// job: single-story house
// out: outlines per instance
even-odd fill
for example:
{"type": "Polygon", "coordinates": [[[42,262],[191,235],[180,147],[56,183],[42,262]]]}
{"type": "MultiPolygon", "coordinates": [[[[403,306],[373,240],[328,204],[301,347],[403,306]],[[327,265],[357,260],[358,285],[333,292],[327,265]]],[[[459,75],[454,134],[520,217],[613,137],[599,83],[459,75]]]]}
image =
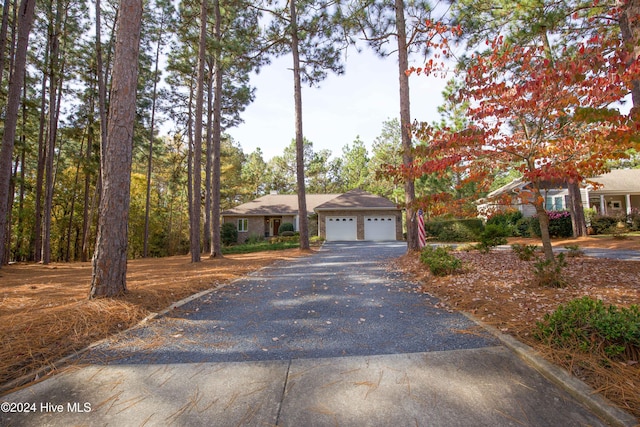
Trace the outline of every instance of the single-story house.
{"type": "MultiPolygon", "coordinates": [[[[616,169],[608,173],[588,179],[580,188],[583,208],[594,208],[599,214],[613,216],[624,213],[629,214],[632,209],[640,209],[640,169],[616,169]],[[596,187],[591,182],[596,183],[596,187]]],[[[506,206],[492,202],[504,195],[511,195],[511,207],[523,212],[523,216],[535,216],[535,209],[531,204],[524,201],[520,195],[530,187],[530,183],[521,179],[517,179],[491,192],[483,199],[478,202],[478,208],[481,213],[504,209],[506,206]]],[[[566,210],[568,205],[568,190],[566,184],[554,184],[548,183],[543,193],[545,200],[545,209],[550,210],[566,210]]]]}
{"type": "MultiPolygon", "coordinates": [[[[395,203],[383,197],[377,196],[362,190],[356,189],[342,194],[306,194],[307,211],[309,215],[317,214],[317,235],[330,241],[383,240],[402,240],[402,213],[395,203]]],[[[260,236],[269,237],[279,235],[279,228],[282,223],[292,223],[296,232],[299,228],[298,203],[297,195],[283,195],[271,193],[221,213],[223,223],[233,222],[238,228],[238,242],[244,242],[249,236],[260,236]]]]}

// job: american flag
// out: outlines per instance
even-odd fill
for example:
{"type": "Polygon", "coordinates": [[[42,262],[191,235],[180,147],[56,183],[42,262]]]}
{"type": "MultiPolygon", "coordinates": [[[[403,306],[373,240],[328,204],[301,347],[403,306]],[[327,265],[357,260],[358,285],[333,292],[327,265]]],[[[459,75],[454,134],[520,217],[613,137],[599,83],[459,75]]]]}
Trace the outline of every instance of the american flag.
{"type": "Polygon", "coordinates": [[[419,244],[420,248],[422,248],[427,245],[426,244],[426,235],[424,221],[424,214],[422,209],[419,209],[417,214],[418,216],[418,230],[419,244]]]}

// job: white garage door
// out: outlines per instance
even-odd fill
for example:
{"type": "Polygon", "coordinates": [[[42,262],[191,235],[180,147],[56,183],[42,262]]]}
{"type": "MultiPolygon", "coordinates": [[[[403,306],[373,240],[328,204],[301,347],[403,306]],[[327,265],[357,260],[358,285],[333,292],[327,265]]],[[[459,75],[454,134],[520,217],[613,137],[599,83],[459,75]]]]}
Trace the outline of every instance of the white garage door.
{"type": "Polygon", "coordinates": [[[395,216],[383,215],[379,216],[364,217],[365,228],[364,226],[365,240],[371,241],[392,240],[396,240],[396,220],[395,216]]]}
{"type": "Polygon", "coordinates": [[[350,241],[357,240],[357,222],[356,217],[348,217],[350,216],[342,217],[330,216],[325,219],[326,229],[326,241],[350,241]]]}

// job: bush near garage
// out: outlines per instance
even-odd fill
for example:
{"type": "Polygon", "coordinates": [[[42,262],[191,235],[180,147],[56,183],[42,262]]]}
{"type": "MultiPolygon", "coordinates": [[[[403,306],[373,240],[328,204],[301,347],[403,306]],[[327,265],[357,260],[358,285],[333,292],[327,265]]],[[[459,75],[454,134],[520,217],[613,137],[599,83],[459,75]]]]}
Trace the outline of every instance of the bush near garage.
{"type": "Polygon", "coordinates": [[[449,242],[465,242],[478,240],[480,233],[485,229],[481,219],[477,218],[471,219],[461,219],[451,220],[431,221],[425,222],[425,229],[427,236],[431,237],[438,241],[449,242]]]}
{"type": "Polygon", "coordinates": [[[451,248],[443,246],[434,247],[430,246],[423,247],[420,257],[420,261],[424,264],[428,266],[432,274],[436,276],[444,276],[452,274],[460,270],[462,266],[461,260],[451,254],[451,248]]]}

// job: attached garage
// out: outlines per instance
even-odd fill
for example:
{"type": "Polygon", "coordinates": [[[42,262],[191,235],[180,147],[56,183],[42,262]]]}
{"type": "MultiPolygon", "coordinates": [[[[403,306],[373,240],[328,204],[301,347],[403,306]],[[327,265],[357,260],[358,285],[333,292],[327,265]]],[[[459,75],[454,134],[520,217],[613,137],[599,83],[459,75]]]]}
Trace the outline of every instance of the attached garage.
{"type": "Polygon", "coordinates": [[[385,198],[357,189],[345,193],[317,206],[314,211],[318,214],[318,235],[329,241],[354,241],[358,240],[377,241],[388,241],[402,240],[402,213],[396,204],[385,198]]]}
{"type": "Polygon", "coordinates": [[[364,216],[364,240],[373,241],[379,241],[396,240],[396,217],[391,215],[382,215],[378,216],[364,216]]]}
{"type": "Polygon", "coordinates": [[[326,241],[350,241],[357,240],[357,217],[353,216],[330,216],[326,218],[326,241]]]}

